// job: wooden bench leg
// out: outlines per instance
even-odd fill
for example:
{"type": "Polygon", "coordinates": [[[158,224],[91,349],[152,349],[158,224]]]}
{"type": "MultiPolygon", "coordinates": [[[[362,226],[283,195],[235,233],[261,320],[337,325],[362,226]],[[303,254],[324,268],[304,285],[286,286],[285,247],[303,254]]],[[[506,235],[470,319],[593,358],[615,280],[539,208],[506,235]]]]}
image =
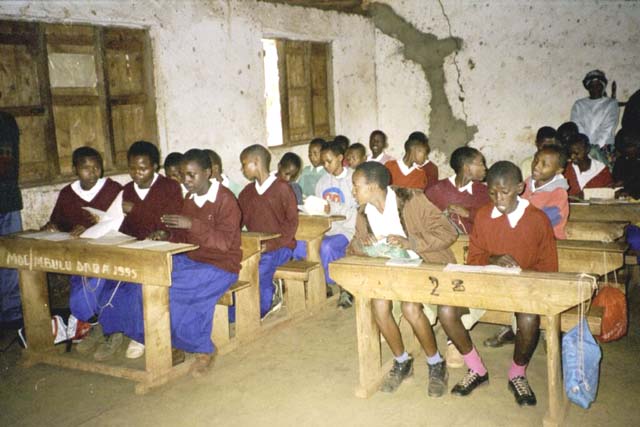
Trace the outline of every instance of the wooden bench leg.
{"type": "Polygon", "coordinates": [[[19,270],[19,284],[23,309],[23,314],[25,329],[28,333],[28,348],[27,353],[32,352],[40,352],[52,349],[54,346],[51,325],[51,314],[49,306],[48,290],[46,279],[46,273],[37,271],[19,270]]]}
{"type": "Polygon", "coordinates": [[[236,338],[244,339],[249,338],[258,333],[261,327],[260,308],[259,273],[258,269],[260,258],[260,254],[258,253],[243,261],[243,265],[238,279],[251,283],[250,287],[241,290],[235,293],[236,320],[235,333],[236,338]]]}
{"type": "Polygon", "coordinates": [[[310,308],[316,307],[322,304],[326,301],[326,285],[324,279],[323,270],[320,265],[316,268],[315,268],[309,272],[307,284],[307,296],[308,304],[310,308]]]}
{"type": "Polygon", "coordinates": [[[552,316],[547,316],[547,333],[546,337],[547,347],[548,392],[548,409],[542,424],[546,427],[557,426],[562,426],[568,405],[568,400],[564,391],[561,370],[560,331],[560,314],[552,316]]]}
{"type": "MultiPolygon", "coordinates": [[[[142,285],[144,324],[145,348],[145,369],[147,373],[147,381],[149,386],[159,385],[165,383],[169,380],[168,374],[172,366],[171,334],[170,327],[169,300],[169,288],[160,286],[142,285]]],[[[145,387],[136,387],[141,392],[147,391],[145,387]]]]}
{"type": "Polygon", "coordinates": [[[379,386],[383,377],[381,371],[381,350],[380,333],[373,317],[371,299],[359,296],[355,296],[355,302],[359,367],[359,386],[356,390],[355,395],[360,398],[367,398],[375,392],[379,386]]]}
{"type": "Polygon", "coordinates": [[[214,312],[211,338],[217,350],[219,350],[227,345],[230,340],[230,332],[228,314],[228,306],[222,305],[216,305],[214,312]]]}
{"type": "Polygon", "coordinates": [[[289,279],[283,282],[286,288],[285,296],[287,309],[290,316],[293,316],[305,310],[305,285],[303,281],[300,281],[289,279]]]}

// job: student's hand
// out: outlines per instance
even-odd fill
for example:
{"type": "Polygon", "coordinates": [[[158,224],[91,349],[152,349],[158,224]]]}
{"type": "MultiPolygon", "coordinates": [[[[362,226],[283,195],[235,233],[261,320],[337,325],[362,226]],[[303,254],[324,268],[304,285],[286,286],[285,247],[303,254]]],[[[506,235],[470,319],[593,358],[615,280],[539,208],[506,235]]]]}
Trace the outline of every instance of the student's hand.
{"type": "Polygon", "coordinates": [[[191,229],[192,221],[189,217],[181,215],[169,214],[161,216],[161,220],[163,224],[170,228],[187,229],[187,230],[191,229]]]}
{"type": "Polygon", "coordinates": [[[160,241],[168,240],[169,234],[167,231],[163,230],[156,230],[148,235],[146,239],[160,241]]]}
{"type": "Polygon", "coordinates": [[[331,207],[329,203],[327,201],[327,203],[324,208],[324,211],[326,214],[330,214],[331,211],[331,207]]]}
{"type": "Polygon", "coordinates": [[[76,225],[70,232],[71,237],[76,238],[78,238],[86,229],[87,228],[81,225],[76,225]]]}
{"type": "Polygon", "coordinates": [[[124,214],[126,214],[130,213],[134,206],[134,205],[132,202],[126,201],[123,200],[122,205],[122,209],[124,214]]]}
{"type": "Polygon", "coordinates": [[[390,245],[403,248],[404,249],[410,249],[410,241],[406,238],[401,236],[395,235],[390,235],[388,236],[387,237],[387,241],[390,245]]]}
{"type": "Polygon", "coordinates": [[[519,265],[515,259],[511,256],[507,254],[503,255],[497,255],[489,257],[489,263],[492,265],[496,265],[509,268],[519,267],[519,265]]]}
{"type": "Polygon", "coordinates": [[[461,217],[465,218],[469,218],[470,214],[469,210],[459,205],[453,204],[452,204],[447,207],[448,212],[454,213],[461,217]]]}
{"type": "Polygon", "coordinates": [[[40,230],[45,231],[55,232],[59,231],[59,230],[56,225],[50,222],[49,222],[40,228],[42,229],[40,230]]]}

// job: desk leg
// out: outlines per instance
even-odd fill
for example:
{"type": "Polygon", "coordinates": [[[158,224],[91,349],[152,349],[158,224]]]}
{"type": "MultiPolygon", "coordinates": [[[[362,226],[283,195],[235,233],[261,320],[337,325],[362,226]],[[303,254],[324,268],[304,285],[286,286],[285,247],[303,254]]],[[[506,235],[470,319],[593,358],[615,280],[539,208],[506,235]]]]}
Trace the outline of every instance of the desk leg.
{"type": "Polygon", "coordinates": [[[566,412],[568,404],[568,400],[563,389],[561,370],[560,331],[560,314],[552,316],[547,316],[547,358],[548,380],[548,398],[549,400],[548,409],[543,422],[544,427],[558,426],[562,425],[566,412]]]}
{"type": "Polygon", "coordinates": [[[136,387],[136,393],[144,393],[150,387],[166,383],[169,379],[168,374],[172,366],[171,336],[170,327],[169,298],[169,287],[142,285],[145,345],[145,368],[147,375],[147,382],[136,387]]]}
{"type": "MultiPolygon", "coordinates": [[[[314,239],[307,241],[307,259],[308,261],[321,263],[320,253],[320,249],[321,243],[324,237],[324,234],[314,239]]],[[[326,285],[326,279],[324,273],[324,269],[320,265],[320,272],[319,276],[322,278],[322,283],[326,285]]]]}
{"type": "MultiPolygon", "coordinates": [[[[46,273],[38,271],[19,270],[19,282],[23,312],[23,316],[28,346],[27,355],[32,352],[40,352],[52,349],[54,346],[52,332],[46,273]]],[[[26,360],[24,365],[31,366],[30,362],[26,360]]]]}
{"type": "Polygon", "coordinates": [[[371,299],[356,295],[355,300],[359,365],[359,386],[356,390],[355,395],[361,398],[367,398],[373,394],[378,388],[382,378],[380,373],[381,369],[381,352],[380,333],[373,317],[371,299]]]}
{"type": "Polygon", "coordinates": [[[242,292],[236,292],[236,298],[235,302],[236,310],[236,322],[235,337],[241,340],[246,340],[250,339],[258,333],[261,327],[260,308],[259,271],[260,253],[256,253],[243,261],[241,270],[239,276],[239,280],[250,282],[251,286],[242,292]]]}

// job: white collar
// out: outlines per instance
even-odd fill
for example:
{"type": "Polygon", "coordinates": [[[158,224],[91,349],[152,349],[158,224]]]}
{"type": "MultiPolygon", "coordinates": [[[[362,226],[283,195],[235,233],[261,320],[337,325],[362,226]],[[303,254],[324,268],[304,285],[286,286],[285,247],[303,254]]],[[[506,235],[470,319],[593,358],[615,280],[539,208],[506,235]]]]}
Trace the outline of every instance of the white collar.
{"type": "Polygon", "coordinates": [[[276,179],[276,172],[271,172],[266,180],[261,184],[259,184],[258,180],[255,180],[255,186],[256,190],[259,195],[263,195],[273,183],[276,179]]]}
{"type": "Polygon", "coordinates": [[[533,177],[531,177],[530,181],[531,185],[531,189],[532,193],[537,191],[551,184],[555,181],[559,179],[564,178],[562,174],[556,174],[550,181],[546,183],[539,187],[536,187],[535,184],[533,177]]]}
{"type": "Polygon", "coordinates": [[[419,165],[416,165],[420,168],[421,168],[427,165],[430,161],[428,158],[425,162],[419,165]]]}
{"type": "Polygon", "coordinates": [[[583,172],[581,171],[577,164],[572,163],[580,189],[583,190],[587,183],[601,172],[606,166],[601,162],[595,159],[591,159],[591,165],[589,169],[583,172]]]}
{"type": "Polygon", "coordinates": [[[472,191],[473,181],[469,181],[467,184],[462,187],[457,188],[455,180],[456,176],[457,175],[453,175],[448,178],[452,185],[461,193],[466,191],[468,194],[473,195],[473,189],[472,191]]]}
{"type": "Polygon", "coordinates": [[[377,157],[373,157],[373,155],[368,155],[368,156],[367,160],[370,161],[382,162],[383,159],[385,155],[385,153],[383,150],[377,157]]]}
{"type": "Polygon", "coordinates": [[[407,167],[406,165],[402,159],[401,159],[396,160],[396,161],[402,174],[406,176],[410,174],[412,172],[417,168],[417,166],[414,162],[411,167],[407,167]]]}
{"type": "Polygon", "coordinates": [[[81,185],[79,180],[74,181],[71,185],[71,189],[83,200],[87,202],[91,202],[104,186],[106,182],[106,178],[99,178],[94,186],[88,190],[82,189],[81,185]]]}
{"type": "Polygon", "coordinates": [[[365,214],[367,215],[376,213],[380,215],[384,215],[390,208],[393,212],[397,212],[397,200],[395,192],[391,188],[387,188],[387,194],[385,199],[385,203],[383,212],[379,212],[377,208],[372,203],[367,203],[365,207],[365,214]]]}
{"type": "Polygon", "coordinates": [[[349,169],[347,168],[349,167],[343,166],[343,171],[338,175],[332,175],[337,179],[342,179],[346,177],[348,173],[349,169]]]}
{"type": "Polygon", "coordinates": [[[137,183],[134,182],[134,187],[137,193],[138,192],[148,192],[150,189],[155,183],[158,178],[159,175],[158,174],[154,172],[153,180],[149,186],[149,187],[143,189],[139,187],[137,183]]]}
{"type": "Polygon", "coordinates": [[[190,197],[198,207],[202,208],[207,201],[212,202],[210,203],[215,203],[217,196],[218,191],[221,184],[216,180],[214,179],[209,181],[211,184],[209,190],[203,195],[198,195],[194,193],[190,195],[190,197]]]}
{"type": "MultiPolygon", "coordinates": [[[[221,173],[222,181],[221,183],[224,187],[229,188],[230,182],[229,178],[223,173],[221,173]]],[[[218,181],[214,178],[212,178],[211,181],[218,181]]]]}
{"type": "Polygon", "coordinates": [[[324,170],[324,166],[321,165],[316,167],[311,166],[314,171],[315,169],[315,172],[322,172],[320,171],[324,170]]]}
{"type": "Polygon", "coordinates": [[[382,213],[373,205],[369,203],[366,204],[364,212],[369,222],[370,227],[377,238],[386,237],[389,235],[399,235],[403,237],[407,237],[402,226],[398,210],[396,193],[391,188],[387,188],[387,194],[385,200],[384,209],[382,213]]]}
{"type": "MultiPolygon", "coordinates": [[[[517,199],[518,204],[515,210],[507,215],[507,218],[511,228],[515,228],[520,220],[523,216],[527,207],[530,205],[529,201],[518,196],[517,199]]],[[[495,206],[494,207],[491,213],[491,218],[494,219],[498,218],[503,215],[495,206]]]]}

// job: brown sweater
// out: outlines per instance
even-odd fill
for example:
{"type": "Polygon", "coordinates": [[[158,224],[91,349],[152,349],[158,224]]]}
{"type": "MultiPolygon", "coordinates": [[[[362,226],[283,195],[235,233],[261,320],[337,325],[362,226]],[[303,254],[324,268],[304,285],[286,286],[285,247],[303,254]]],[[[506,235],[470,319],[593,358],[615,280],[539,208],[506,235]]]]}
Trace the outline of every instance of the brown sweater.
{"type": "MultiPolygon", "coordinates": [[[[411,248],[427,263],[455,263],[455,258],[450,248],[457,238],[457,232],[436,206],[431,203],[424,195],[422,189],[411,189],[388,187],[390,191],[395,191],[397,197],[398,209],[402,226],[411,244],[411,248]]],[[[356,230],[354,238],[348,248],[349,253],[357,255],[365,255],[359,248],[358,242],[363,240],[372,233],[371,229],[364,211],[366,205],[359,208],[356,223],[356,230]]]]}

